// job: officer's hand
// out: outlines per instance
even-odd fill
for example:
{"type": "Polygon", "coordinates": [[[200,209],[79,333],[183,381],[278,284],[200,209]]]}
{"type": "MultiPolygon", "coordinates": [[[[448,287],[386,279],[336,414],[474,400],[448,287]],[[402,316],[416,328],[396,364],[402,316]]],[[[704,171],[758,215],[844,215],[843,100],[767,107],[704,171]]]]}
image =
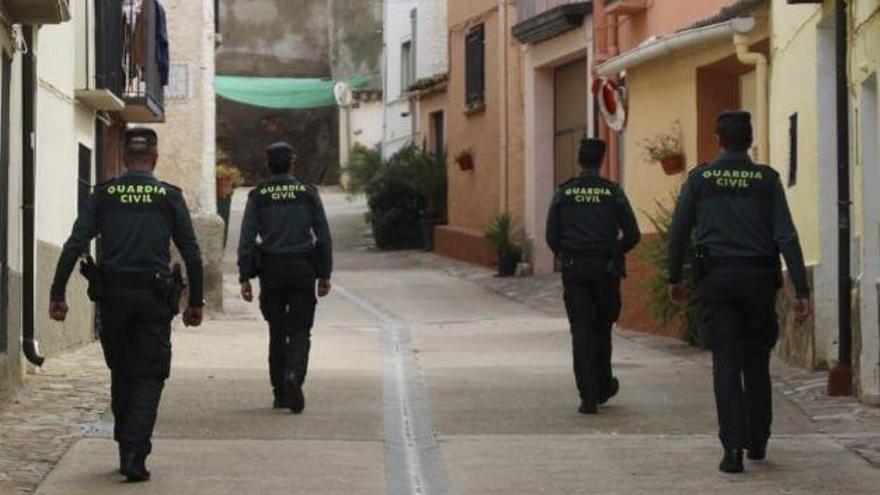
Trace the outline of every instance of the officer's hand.
{"type": "Polygon", "coordinates": [[[247,302],[253,302],[253,290],[250,282],[245,282],[241,284],[241,297],[247,302]]]}
{"type": "Polygon", "coordinates": [[[322,298],[327,296],[331,292],[332,286],[330,279],[322,279],[318,281],[318,291],[317,289],[318,296],[322,298]]]}
{"type": "Polygon", "coordinates": [[[53,301],[50,303],[49,312],[50,318],[55,321],[64,322],[66,318],[69,308],[65,301],[53,301]]]}
{"type": "Polygon", "coordinates": [[[674,304],[678,305],[682,305],[686,303],[689,297],[689,296],[686,284],[683,282],[675,284],[670,284],[668,288],[668,294],[670,299],[674,304]]]}
{"type": "Polygon", "coordinates": [[[812,313],[812,308],[809,299],[804,298],[802,299],[796,299],[793,304],[796,322],[799,324],[805,323],[812,313]]]}
{"type": "Polygon", "coordinates": [[[203,308],[190,306],[185,311],[183,317],[183,321],[186,327],[197,327],[201,325],[203,320],[203,308]]]}

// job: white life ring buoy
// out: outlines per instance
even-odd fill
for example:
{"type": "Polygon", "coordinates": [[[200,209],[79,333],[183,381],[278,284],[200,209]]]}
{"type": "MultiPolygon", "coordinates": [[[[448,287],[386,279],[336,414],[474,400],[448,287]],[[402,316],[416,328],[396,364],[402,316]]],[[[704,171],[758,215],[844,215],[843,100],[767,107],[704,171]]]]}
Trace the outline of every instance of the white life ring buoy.
{"type": "Polygon", "coordinates": [[[620,86],[612,80],[604,79],[599,79],[595,81],[593,91],[598,103],[599,109],[607,126],[612,130],[616,132],[621,132],[626,127],[627,119],[625,89],[620,86]]]}

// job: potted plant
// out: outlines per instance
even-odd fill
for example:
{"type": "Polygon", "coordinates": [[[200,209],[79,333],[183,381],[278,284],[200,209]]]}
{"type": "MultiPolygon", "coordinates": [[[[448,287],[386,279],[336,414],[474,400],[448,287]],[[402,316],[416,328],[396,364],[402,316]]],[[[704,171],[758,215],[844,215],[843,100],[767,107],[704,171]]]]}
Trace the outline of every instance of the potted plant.
{"type": "Polygon", "coordinates": [[[465,171],[469,171],[474,170],[475,167],[473,151],[469,149],[465,149],[456,155],[455,159],[459,166],[460,170],[465,171]]]}
{"type": "Polygon", "coordinates": [[[517,267],[523,259],[524,251],[524,245],[518,232],[516,231],[513,219],[510,215],[505,213],[496,217],[490,224],[486,232],[486,237],[496,254],[498,259],[498,277],[510,277],[516,274],[517,267]]]}
{"type": "Polygon", "coordinates": [[[234,191],[234,188],[243,184],[243,176],[239,169],[226,164],[219,164],[216,168],[216,172],[217,192],[218,198],[226,198],[231,197],[234,191]]]}
{"type": "MultiPolygon", "coordinates": [[[[705,305],[697,290],[697,282],[692,260],[684,264],[684,278],[691,296],[685,305],[674,304],[670,299],[668,292],[668,253],[669,231],[674,213],[672,205],[677,203],[677,195],[671,194],[667,200],[655,200],[655,212],[645,212],[656,231],[656,238],[647,243],[642,255],[645,261],[656,269],[656,273],[649,281],[650,295],[647,305],[653,320],[660,325],[665,326],[673,324],[682,326],[682,339],[694,346],[705,347],[706,341],[702,331],[702,324],[705,311],[705,305]]],[[[695,249],[694,240],[690,239],[688,249],[692,254],[695,249]]]]}
{"type": "Polygon", "coordinates": [[[683,149],[680,123],[676,120],[669,133],[659,133],[651,138],[644,139],[641,144],[646,156],[650,161],[659,162],[667,175],[674,175],[683,172],[686,167],[685,155],[683,149]]]}

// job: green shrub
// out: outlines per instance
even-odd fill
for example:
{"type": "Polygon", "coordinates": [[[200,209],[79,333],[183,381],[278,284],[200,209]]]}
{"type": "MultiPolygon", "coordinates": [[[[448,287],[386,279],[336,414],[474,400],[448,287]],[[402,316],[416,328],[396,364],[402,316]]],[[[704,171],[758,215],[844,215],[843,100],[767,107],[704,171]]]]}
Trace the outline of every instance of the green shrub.
{"type": "MultiPolygon", "coordinates": [[[[677,202],[677,196],[671,193],[669,202],[655,200],[655,211],[647,214],[657,233],[657,240],[647,244],[644,253],[645,259],[659,271],[651,280],[649,285],[651,296],[648,307],[652,317],[658,324],[666,325],[681,317],[685,326],[683,339],[692,345],[704,347],[706,343],[701,330],[705,309],[697,294],[695,273],[691,261],[686,262],[684,269],[685,279],[690,296],[687,303],[681,307],[670,300],[668,292],[668,270],[669,266],[668,253],[669,231],[674,213],[673,205],[677,202]]],[[[688,246],[688,253],[694,253],[694,243],[692,238],[688,246]]]]}
{"type": "Polygon", "coordinates": [[[353,195],[364,193],[366,188],[373,179],[381,172],[383,165],[382,155],[380,149],[369,149],[360,144],[356,144],[351,153],[348,168],[350,176],[349,193],[353,195]]]}
{"type": "Polygon", "coordinates": [[[392,175],[384,174],[370,182],[366,189],[369,208],[368,218],[372,227],[374,239],[378,248],[383,249],[413,249],[422,247],[422,239],[420,225],[421,212],[425,206],[425,201],[421,194],[407,181],[392,175]]]}

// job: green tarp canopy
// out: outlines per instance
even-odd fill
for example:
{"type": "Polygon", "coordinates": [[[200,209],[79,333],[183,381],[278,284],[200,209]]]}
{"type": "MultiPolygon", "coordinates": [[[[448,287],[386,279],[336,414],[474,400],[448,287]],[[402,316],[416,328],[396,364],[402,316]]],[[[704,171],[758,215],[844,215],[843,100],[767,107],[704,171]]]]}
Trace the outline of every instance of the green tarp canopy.
{"type": "MultiPolygon", "coordinates": [[[[215,87],[217,94],[227,99],[244,104],[260,107],[276,109],[311,109],[337,106],[333,90],[338,81],[322,79],[280,78],[246,77],[238,76],[216,76],[215,87]]],[[[357,77],[347,81],[354,89],[366,87],[371,79],[367,77],[357,77]]]]}

